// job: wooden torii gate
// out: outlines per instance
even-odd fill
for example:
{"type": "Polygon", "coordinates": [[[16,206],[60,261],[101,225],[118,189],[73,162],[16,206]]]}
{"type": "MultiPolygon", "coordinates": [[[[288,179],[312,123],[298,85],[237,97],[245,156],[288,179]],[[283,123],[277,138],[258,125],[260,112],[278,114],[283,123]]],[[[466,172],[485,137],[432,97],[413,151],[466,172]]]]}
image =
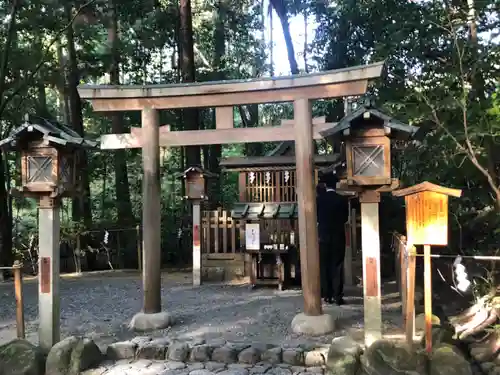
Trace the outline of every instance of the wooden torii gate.
{"type": "Polygon", "coordinates": [[[310,100],[362,95],[366,92],[369,80],[381,77],[384,62],[306,75],[257,79],[187,84],[132,86],[81,85],[78,89],[81,98],[90,101],[95,111],[142,111],[142,127],[127,134],[110,134],[101,136],[101,149],[142,148],[143,168],[143,286],[144,290],[143,311],[133,318],[131,327],[137,329],[164,328],[172,323],[171,317],[161,309],[161,272],[159,147],[264,142],[295,141],[298,210],[299,214],[300,249],[304,313],[296,316],[291,324],[294,331],[309,334],[321,334],[334,330],[330,316],[322,312],[320,293],[320,272],[316,215],[315,187],[313,183],[313,139],[322,139],[319,132],[335,125],[326,123],[312,123],[310,100]],[[294,102],[294,127],[283,126],[248,128],[233,128],[233,106],[275,102],[294,102]],[[196,107],[216,107],[216,130],[168,131],[167,127],[160,128],[158,110],[165,109],[195,108],[196,107]]]}

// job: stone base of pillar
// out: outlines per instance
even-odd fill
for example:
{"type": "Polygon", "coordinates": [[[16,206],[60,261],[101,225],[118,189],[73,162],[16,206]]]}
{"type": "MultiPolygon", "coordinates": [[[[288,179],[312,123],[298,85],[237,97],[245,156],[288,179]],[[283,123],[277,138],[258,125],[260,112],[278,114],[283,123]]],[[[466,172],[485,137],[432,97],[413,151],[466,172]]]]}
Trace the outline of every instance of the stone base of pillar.
{"type": "Polygon", "coordinates": [[[316,336],[327,334],[333,332],[335,328],[335,319],[332,315],[328,314],[324,314],[316,316],[310,316],[303,313],[298,313],[293,319],[291,325],[292,331],[297,334],[302,334],[316,336]]]}
{"type": "Polygon", "coordinates": [[[158,313],[148,314],[141,312],[137,313],[132,319],[129,325],[129,329],[137,331],[148,331],[159,330],[167,328],[174,324],[174,319],[172,315],[167,312],[163,311],[158,313]]]}

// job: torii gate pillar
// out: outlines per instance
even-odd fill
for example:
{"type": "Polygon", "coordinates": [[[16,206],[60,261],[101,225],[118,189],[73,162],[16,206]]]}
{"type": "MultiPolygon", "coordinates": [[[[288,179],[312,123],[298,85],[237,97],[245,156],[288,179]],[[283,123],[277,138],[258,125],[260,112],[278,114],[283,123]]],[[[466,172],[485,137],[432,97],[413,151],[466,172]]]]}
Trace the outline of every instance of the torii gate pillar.
{"type": "Polygon", "coordinates": [[[307,99],[299,99],[294,102],[295,134],[295,145],[298,213],[301,268],[302,289],[304,296],[304,312],[296,315],[292,321],[292,330],[296,333],[315,335],[320,335],[332,332],[334,328],[333,316],[323,313],[321,304],[320,281],[320,261],[318,243],[316,195],[314,180],[313,157],[314,153],[311,108],[311,102],[307,99]]]}
{"type": "Polygon", "coordinates": [[[160,174],[159,121],[158,109],[148,108],[143,108],[142,113],[142,154],[144,175],[142,184],[143,198],[142,216],[143,230],[143,265],[142,269],[143,275],[143,311],[136,314],[130,324],[130,328],[140,331],[163,329],[173,324],[173,318],[169,313],[162,311],[161,302],[161,191],[160,174]]]}

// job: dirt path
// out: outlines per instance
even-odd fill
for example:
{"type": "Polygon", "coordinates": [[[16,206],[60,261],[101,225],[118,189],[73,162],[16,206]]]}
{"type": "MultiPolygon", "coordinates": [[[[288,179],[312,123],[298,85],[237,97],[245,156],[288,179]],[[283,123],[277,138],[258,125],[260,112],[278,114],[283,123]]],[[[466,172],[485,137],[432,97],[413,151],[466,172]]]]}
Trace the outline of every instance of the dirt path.
{"type": "MultiPolygon", "coordinates": [[[[327,311],[338,317],[338,329],[334,334],[314,338],[295,335],[290,330],[291,319],[303,308],[303,299],[300,290],[288,290],[281,292],[267,288],[252,290],[246,285],[205,284],[194,289],[191,284],[191,274],[184,272],[170,272],[163,275],[162,301],[164,309],[174,314],[178,323],[170,329],[154,332],[153,336],[167,336],[181,339],[198,338],[208,339],[223,338],[229,341],[247,339],[254,342],[281,343],[286,342],[295,345],[306,343],[325,343],[347,331],[357,336],[362,335],[363,321],[363,308],[360,288],[355,288],[347,291],[347,306],[337,307],[324,307],[327,311]]],[[[136,336],[126,328],[132,316],[141,309],[142,301],[141,279],[138,273],[92,274],[78,277],[64,276],[61,282],[61,336],[82,335],[93,338],[102,347],[112,342],[136,336]]],[[[0,343],[4,343],[15,337],[15,304],[12,284],[0,284],[0,343]]],[[[37,282],[28,280],[24,287],[26,329],[28,340],[37,342],[37,282]]],[[[384,326],[387,331],[398,331],[402,324],[398,294],[394,292],[394,285],[385,285],[383,309],[384,326]]]]}

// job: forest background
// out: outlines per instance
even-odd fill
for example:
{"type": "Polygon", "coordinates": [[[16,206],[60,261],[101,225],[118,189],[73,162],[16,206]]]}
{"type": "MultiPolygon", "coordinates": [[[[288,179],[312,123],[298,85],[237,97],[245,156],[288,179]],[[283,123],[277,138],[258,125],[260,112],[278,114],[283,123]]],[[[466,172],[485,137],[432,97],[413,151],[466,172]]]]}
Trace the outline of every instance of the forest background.
{"type": "MultiPolygon", "coordinates": [[[[140,112],[114,113],[108,116],[97,114],[78,97],[77,86],[82,83],[109,84],[163,84],[251,78],[337,69],[383,60],[387,60],[387,75],[371,89],[380,107],[400,120],[426,128],[426,136],[395,152],[392,171],[406,186],[426,180],[464,190],[463,198],[450,201],[451,244],[454,252],[491,254],[498,251],[500,240],[500,45],[500,0],[337,0],[92,0],[88,1],[52,0],[0,0],[0,135],[3,139],[30,113],[67,124],[85,137],[96,138],[101,134],[126,132],[140,124],[140,112]]],[[[120,267],[137,267],[137,227],[141,217],[141,155],[139,150],[95,151],[79,154],[77,183],[84,194],[62,203],[62,249],[74,249],[79,233],[88,233],[81,249],[102,249],[105,231],[121,244],[120,267]]],[[[189,264],[189,209],[181,199],[183,186],[174,174],[192,165],[201,165],[212,172],[220,173],[219,160],[225,156],[262,155],[276,145],[270,144],[189,147],[161,150],[162,206],[162,250],[164,264],[189,264]]],[[[36,245],[37,206],[34,200],[11,196],[8,191],[19,184],[19,155],[2,153],[0,157],[0,265],[11,265],[14,258],[25,257],[36,245]]],[[[240,106],[234,112],[236,126],[260,126],[293,117],[291,104],[240,106]]],[[[213,109],[161,111],[161,122],[179,130],[215,128],[213,109]]],[[[210,204],[206,208],[229,207],[237,198],[237,175],[223,172],[209,187],[210,204]]],[[[382,203],[383,231],[402,230],[402,202],[386,196],[382,203]]],[[[334,122],[344,115],[342,99],[316,102],[313,113],[334,122]]],[[[323,142],[317,142],[318,152],[327,152],[329,147],[323,142]]],[[[98,267],[89,261],[89,270],[98,267]]]]}

